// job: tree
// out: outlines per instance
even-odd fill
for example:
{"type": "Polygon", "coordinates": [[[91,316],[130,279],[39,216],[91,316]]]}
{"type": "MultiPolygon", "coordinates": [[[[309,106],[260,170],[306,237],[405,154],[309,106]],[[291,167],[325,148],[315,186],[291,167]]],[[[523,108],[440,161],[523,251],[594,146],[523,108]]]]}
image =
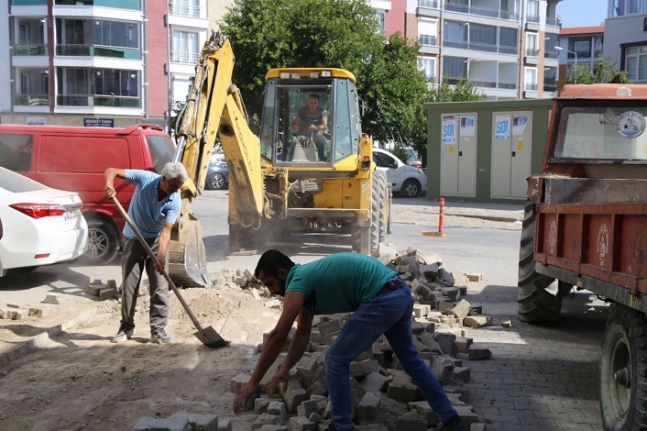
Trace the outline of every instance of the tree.
{"type": "Polygon", "coordinates": [[[374,9],[364,0],[237,0],[234,6],[225,16],[221,29],[233,45],[237,63],[234,72],[234,82],[238,85],[253,121],[257,121],[262,109],[265,73],[272,67],[333,67],[347,69],[356,76],[359,95],[364,104],[363,131],[380,140],[390,140],[392,130],[384,125],[389,123],[399,130],[406,140],[418,128],[419,116],[427,91],[424,77],[416,67],[418,44],[407,40],[397,33],[387,40],[378,31],[378,23],[374,9]]]}
{"type": "Polygon", "coordinates": [[[602,56],[594,63],[592,69],[589,64],[579,63],[573,64],[570,70],[569,76],[566,81],[566,84],[582,84],[605,83],[630,83],[625,71],[617,71],[617,63],[613,61],[610,57],[602,56]]]}

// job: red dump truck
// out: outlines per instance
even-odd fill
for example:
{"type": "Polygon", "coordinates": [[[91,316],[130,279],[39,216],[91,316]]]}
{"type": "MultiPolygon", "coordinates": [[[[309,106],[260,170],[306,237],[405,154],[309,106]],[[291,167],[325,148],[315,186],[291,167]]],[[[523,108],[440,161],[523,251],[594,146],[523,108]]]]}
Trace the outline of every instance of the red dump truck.
{"type": "Polygon", "coordinates": [[[647,430],[647,134],[646,130],[647,102],[647,85],[596,84],[566,86],[553,104],[548,141],[545,152],[542,173],[528,178],[528,197],[523,224],[520,247],[518,295],[519,314],[522,321],[541,324],[557,324],[563,298],[572,288],[589,290],[612,305],[603,338],[600,368],[600,404],[604,430],[647,430]]]}

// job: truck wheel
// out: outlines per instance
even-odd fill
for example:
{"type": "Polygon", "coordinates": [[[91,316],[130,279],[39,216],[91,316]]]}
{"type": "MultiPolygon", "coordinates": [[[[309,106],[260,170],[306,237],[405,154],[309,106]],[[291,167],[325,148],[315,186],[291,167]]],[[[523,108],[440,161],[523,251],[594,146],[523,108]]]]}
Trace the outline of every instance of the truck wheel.
{"type": "Polygon", "coordinates": [[[647,429],[647,363],[644,359],[647,354],[647,321],[644,315],[628,307],[613,303],[603,337],[602,346],[602,354],[600,366],[600,404],[604,429],[617,431],[647,429]]]}
{"type": "Polygon", "coordinates": [[[93,265],[111,262],[117,254],[119,242],[119,235],[116,229],[112,224],[100,219],[92,219],[87,221],[88,227],[88,237],[86,249],[84,256],[85,261],[93,265]]]}
{"type": "Polygon", "coordinates": [[[392,188],[391,186],[387,181],[386,186],[386,194],[388,201],[388,208],[386,216],[387,218],[387,222],[386,233],[388,234],[392,234],[392,188]]]}
{"type": "Polygon", "coordinates": [[[553,295],[545,290],[554,280],[535,271],[535,263],[533,258],[534,250],[536,217],[533,203],[528,200],[525,208],[520,243],[518,289],[518,313],[521,321],[540,324],[553,324],[558,320],[561,309],[562,299],[562,294],[553,295]]]}
{"type": "Polygon", "coordinates": [[[386,211],[386,177],[384,173],[376,170],[374,173],[374,177],[378,183],[378,216],[379,220],[378,239],[378,243],[384,242],[386,237],[387,229],[387,223],[385,209],[386,211]]]}

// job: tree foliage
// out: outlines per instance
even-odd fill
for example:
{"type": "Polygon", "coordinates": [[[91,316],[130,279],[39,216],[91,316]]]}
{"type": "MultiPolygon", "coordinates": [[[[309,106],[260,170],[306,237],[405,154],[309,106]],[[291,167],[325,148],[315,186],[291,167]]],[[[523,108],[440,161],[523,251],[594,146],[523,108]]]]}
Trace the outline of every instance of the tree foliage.
{"type": "Polygon", "coordinates": [[[578,63],[572,65],[570,71],[569,76],[566,81],[566,84],[582,84],[605,83],[630,83],[625,71],[617,71],[617,63],[613,61],[610,57],[601,56],[594,64],[591,69],[590,64],[578,63]]]}
{"type": "Polygon", "coordinates": [[[429,102],[463,102],[484,100],[486,96],[482,93],[479,93],[476,87],[470,82],[464,79],[460,79],[456,84],[451,85],[446,77],[444,77],[440,84],[433,88],[430,92],[429,102]]]}

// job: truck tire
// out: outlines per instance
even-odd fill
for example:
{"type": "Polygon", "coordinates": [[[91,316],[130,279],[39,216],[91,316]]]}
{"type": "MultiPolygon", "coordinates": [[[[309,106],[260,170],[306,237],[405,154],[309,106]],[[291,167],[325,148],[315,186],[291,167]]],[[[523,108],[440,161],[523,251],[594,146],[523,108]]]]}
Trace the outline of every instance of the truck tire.
{"type": "Polygon", "coordinates": [[[385,241],[387,232],[387,222],[386,213],[387,201],[386,203],[387,195],[387,183],[386,176],[383,172],[375,170],[373,175],[377,178],[378,184],[379,198],[379,218],[378,241],[380,243],[385,241]]]}
{"type": "Polygon", "coordinates": [[[604,429],[618,431],[647,429],[647,362],[645,358],[647,354],[647,321],[644,315],[623,305],[612,304],[602,341],[602,355],[600,365],[600,407],[604,429]]]}
{"type": "Polygon", "coordinates": [[[381,220],[383,211],[381,211],[381,182],[379,176],[373,171],[372,180],[371,209],[370,247],[369,254],[376,248],[380,241],[381,220]]]}
{"type": "Polygon", "coordinates": [[[539,324],[553,324],[557,322],[561,310],[562,300],[562,293],[554,295],[545,290],[554,280],[535,271],[534,253],[536,216],[534,204],[528,200],[525,207],[520,244],[518,286],[518,313],[522,321],[539,324]]]}

